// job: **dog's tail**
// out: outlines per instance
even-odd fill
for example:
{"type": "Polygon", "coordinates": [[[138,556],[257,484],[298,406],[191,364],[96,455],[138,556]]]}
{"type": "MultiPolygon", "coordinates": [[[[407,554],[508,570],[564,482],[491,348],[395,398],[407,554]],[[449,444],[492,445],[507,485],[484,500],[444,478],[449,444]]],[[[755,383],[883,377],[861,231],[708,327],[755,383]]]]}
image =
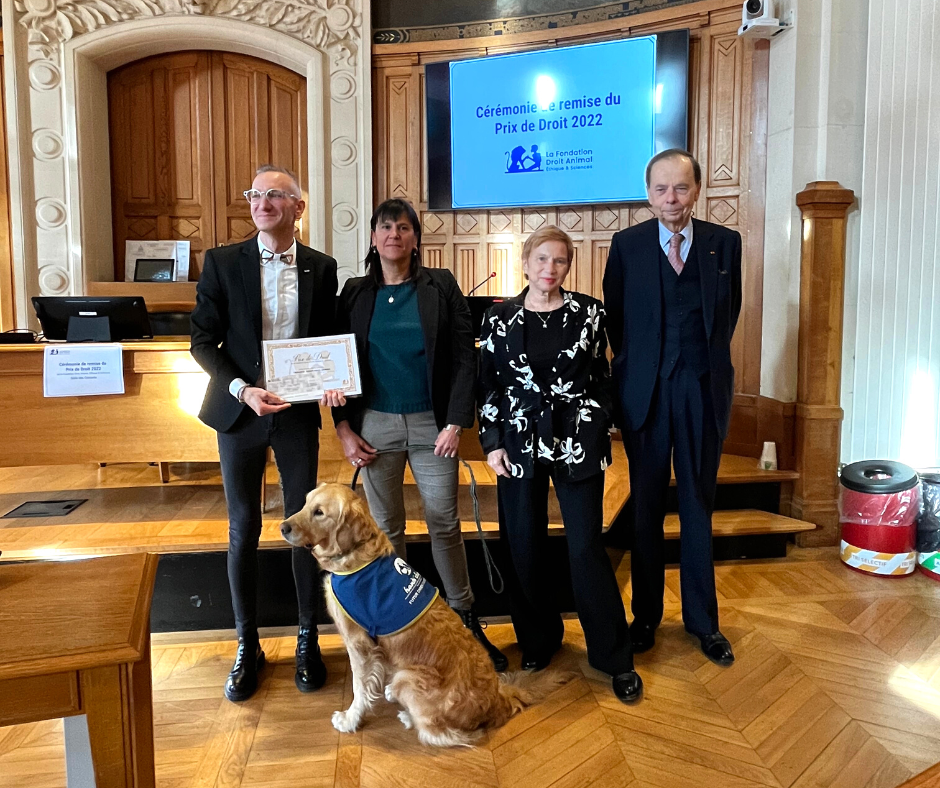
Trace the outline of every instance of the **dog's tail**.
{"type": "Polygon", "coordinates": [[[543,699],[556,689],[574,679],[578,674],[568,671],[544,670],[539,672],[521,671],[500,674],[500,682],[499,691],[501,702],[491,723],[495,727],[501,726],[517,713],[543,699]]]}

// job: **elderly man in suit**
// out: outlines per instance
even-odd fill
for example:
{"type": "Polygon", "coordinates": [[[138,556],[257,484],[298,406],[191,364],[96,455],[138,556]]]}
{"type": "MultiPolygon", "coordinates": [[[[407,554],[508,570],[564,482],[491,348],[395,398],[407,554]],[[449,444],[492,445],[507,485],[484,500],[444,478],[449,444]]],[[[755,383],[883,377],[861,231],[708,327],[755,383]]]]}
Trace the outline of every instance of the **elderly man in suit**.
{"type": "Polygon", "coordinates": [[[735,660],[730,643],[720,632],[712,555],[711,522],[721,450],[729,422],[735,382],[729,347],[742,304],[740,233],[691,217],[701,186],[701,167],[689,152],[673,149],[654,155],[646,169],[647,196],[656,218],[614,234],[603,281],[610,344],[614,354],[612,372],[619,389],[618,416],[629,461],[635,525],[631,564],[633,622],[630,629],[634,653],[651,649],[663,612],[664,578],[664,522],[671,463],[675,471],[681,528],[680,567],[682,612],[685,629],[700,640],[702,651],[717,664],[728,665],[735,660]]]}
{"type": "MultiPolygon", "coordinates": [[[[264,661],[257,628],[258,546],[262,527],[261,488],[269,446],[273,448],[282,482],[285,517],[302,509],[306,494],[316,486],[320,411],[316,402],[291,405],[265,389],[262,374],[262,340],[329,335],[334,333],[337,287],[337,261],[296,241],[293,229],[305,206],[296,177],[287,169],[266,165],[259,168],[250,189],[245,192],[259,234],[241,243],[208,250],[198,285],[196,305],[191,317],[191,353],[211,378],[199,416],[203,422],[217,431],[223,483],[229,517],[229,546],[227,564],[238,638],[237,658],[223,690],[230,701],[244,701],[256,691],[259,670],[264,661]]],[[[320,589],[316,561],[307,549],[292,548],[292,561],[299,611],[295,682],[301,692],[312,692],[323,685],[327,676],[316,639],[320,589]]],[[[326,392],[323,404],[335,406],[346,402],[339,392],[326,392]]]]}

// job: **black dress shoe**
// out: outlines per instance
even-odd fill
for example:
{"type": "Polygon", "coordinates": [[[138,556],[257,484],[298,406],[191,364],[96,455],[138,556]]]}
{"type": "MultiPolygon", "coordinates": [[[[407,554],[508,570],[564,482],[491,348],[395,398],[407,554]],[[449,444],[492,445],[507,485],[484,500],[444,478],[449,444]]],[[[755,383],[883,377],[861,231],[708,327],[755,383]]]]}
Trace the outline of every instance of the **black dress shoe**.
{"type": "Polygon", "coordinates": [[[613,677],[612,682],[612,688],[615,695],[618,699],[625,703],[634,701],[638,699],[642,693],[643,687],[643,682],[635,670],[630,672],[619,674],[613,677]]]}
{"type": "Polygon", "coordinates": [[[555,648],[545,652],[523,652],[521,660],[521,669],[528,671],[540,671],[548,667],[554,654],[561,648],[560,642],[555,648]]]}
{"type": "Polygon", "coordinates": [[[714,633],[700,638],[701,648],[704,654],[710,659],[716,663],[723,666],[731,665],[734,661],[734,656],[730,642],[719,632],[714,633]]]}
{"type": "Polygon", "coordinates": [[[239,638],[235,662],[224,686],[224,694],[227,699],[234,702],[240,702],[248,699],[254,694],[257,688],[258,673],[265,661],[265,656],[260,644],[256,638],[249,639],[239,638]]]}
{"type": "Polygon", "coordinates": [[[306,693],[316,691],[324,685],[327,677],[327,672],[320,653],[316,629],[302,627],[298,629],[297,644],[295,654],[295,686],[302,692],[306,693]]]}
{"type": "Polygon", "coordinates": [[[636,654],[645,652],[651,649],[655,643],[655,633],[656,627],[634,621],[629,628],[632,653],[636,654]]]}
{"type": "Polygon", "coordinates": [[[505,672],[508,667],[508,659],[499,649],[489,642],[484,632],[485,622],[480,621],[473,607],[466,609],[454,609],[460,618],[463,624],[483,646],[486,650],[497,672],[505,672]]]}

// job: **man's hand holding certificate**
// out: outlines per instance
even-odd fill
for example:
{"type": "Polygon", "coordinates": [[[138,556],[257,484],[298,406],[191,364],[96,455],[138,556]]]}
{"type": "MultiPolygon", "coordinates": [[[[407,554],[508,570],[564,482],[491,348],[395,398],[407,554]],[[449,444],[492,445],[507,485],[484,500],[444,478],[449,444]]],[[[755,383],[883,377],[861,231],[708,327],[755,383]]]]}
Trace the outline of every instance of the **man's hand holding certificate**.
{"type": "Polygon", "coordinates": [[[267,340],[263,342],[264,377],[266,390],[288,404],[323,400],[324,405],[341,404],[340,397],[361,395],[362,389],[354,334],[279,340],[267,340]]]}

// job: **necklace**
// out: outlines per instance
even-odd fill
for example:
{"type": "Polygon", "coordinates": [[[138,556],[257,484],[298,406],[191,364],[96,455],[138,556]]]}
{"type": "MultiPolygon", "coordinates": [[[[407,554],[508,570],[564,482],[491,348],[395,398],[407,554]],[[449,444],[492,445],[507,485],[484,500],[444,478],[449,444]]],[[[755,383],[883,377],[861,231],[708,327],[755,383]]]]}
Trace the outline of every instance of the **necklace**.
{"type": "Polygon", "coordinates": [[[381,291],[389,290],[388,303],[390,304],[394,303],[395,299],[394,293],[398,291],[392,289],[394,288],[398,288],[410,281],[410,279],[404,279],[403,281],[392,284],[382,284],[381,291]]]}
{"type": "Polygon", "coordinates": [[[539,319],[542,324],[543,329],[547,329],[549,320],[554,312],[548,312],[546,317],[543,318],[541,313],[533,310],[529,310],[539,319]]]}

